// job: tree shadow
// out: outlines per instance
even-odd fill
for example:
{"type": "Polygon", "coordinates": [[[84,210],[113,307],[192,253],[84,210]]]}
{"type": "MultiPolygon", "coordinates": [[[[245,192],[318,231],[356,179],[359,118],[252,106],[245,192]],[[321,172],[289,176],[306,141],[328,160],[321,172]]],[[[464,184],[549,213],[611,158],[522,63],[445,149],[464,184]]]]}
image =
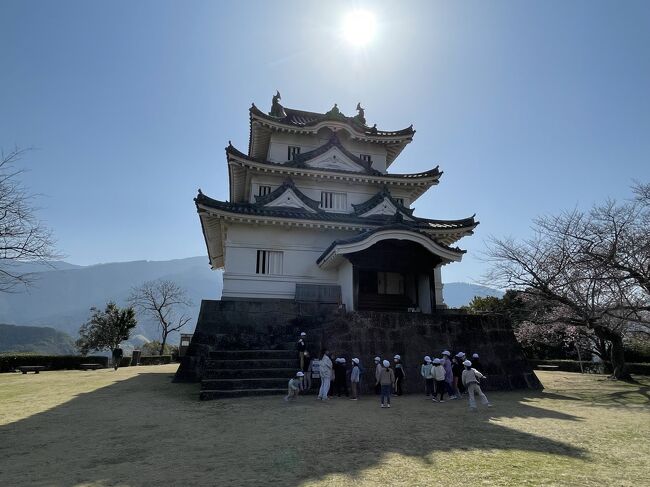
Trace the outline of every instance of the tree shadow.
{"type": "Polygon", "coordinates": [[[382,463],[388,454],[400,454],[433,465],[436,453],[475,450],[503,450],[537,452],[572,458],[587,458],[583,449],[562,442],[516,430],[498,423],[505,418],[524,418],[563,421],[581,421],[578,416],[525,404],[525,392],[495,393],[496,407],[468,413],[466,401],[451,401],[444,404],[434,404],[418,396],[396,398],[390,410],[380,409],[375,396],[367,396],[356,402],[339,399],[324,403],[307,396],[288,404],[277,397],[198,402],[195,384],[172,384],[169,374],[141,373],[136,376],[76,397],[56,407],[0,427],[0,474],[4,485],[56,486],[101,485],[295,485],[337,474],[355,476],[382,463]]]}

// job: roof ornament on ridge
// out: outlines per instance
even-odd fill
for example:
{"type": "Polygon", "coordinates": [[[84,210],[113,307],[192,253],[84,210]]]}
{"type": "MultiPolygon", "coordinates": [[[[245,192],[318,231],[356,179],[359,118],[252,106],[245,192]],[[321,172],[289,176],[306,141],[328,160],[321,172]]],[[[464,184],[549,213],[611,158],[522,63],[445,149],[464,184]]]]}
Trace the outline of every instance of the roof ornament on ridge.
{"type": "MultiPolygon", "coordinates": [[[[361,107],[360,102],[358,102],[356,109],[359,113],[354,117],[353,118],[360,123],[365,126],[366,124],[365,113],[365,109],[361,107]]],[[[375,127],[376,129],[376,124],[375,127]]]]}
{"type": "Polygon", "coordinates": [[[276,91],[276,95],[273,96],[272,101],[272,106],[269,115],[274,117],[281,118],[286,117],[286,113],[283,106],[278,102],[282,99],[278,89],[276,91]]]}
{"type": "Polygon", "coordinates": [[[344,121],[348,118],[343,114],[342,114],[338,107],[339,106],[335,103],[332,109],[329,111],[325,113],[325,118],[335,120],[342,120],[344,121]]]}

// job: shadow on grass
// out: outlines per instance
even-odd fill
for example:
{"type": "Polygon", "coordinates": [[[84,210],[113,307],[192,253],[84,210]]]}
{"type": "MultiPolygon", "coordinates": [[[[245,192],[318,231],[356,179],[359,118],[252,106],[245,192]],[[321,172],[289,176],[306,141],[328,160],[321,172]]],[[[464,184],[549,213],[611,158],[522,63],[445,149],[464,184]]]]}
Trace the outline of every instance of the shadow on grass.
{"type": "Polygon", "coordinates": [[[586,452],[575,446],[499,425],[500,419],[511,417],[577,422],[577,416],[525,404],[524,393],[499,393],[496,409],[468,413],[466,400],[435,404],[415,395],[394,400],[391,410],[380,409],[375,397],[367,396],[356,402],[339,399],[323,403],[308,395],[289,405],[277,397],[205,402],[198,402],[196,384],[172,384],[169,374],[143,373],[75,398],[57,407],[0,427],[0,472],[4,485],[54,485],[58,486],[95,485],[277,485],[296,486],[307,480],[317,480],[333,474],[357,475],[384,462],[388,454],[401,454],[433,466],[437,452],[472,450],[505,450],[539,452],[573,458],[583,458],[586,452]]]}

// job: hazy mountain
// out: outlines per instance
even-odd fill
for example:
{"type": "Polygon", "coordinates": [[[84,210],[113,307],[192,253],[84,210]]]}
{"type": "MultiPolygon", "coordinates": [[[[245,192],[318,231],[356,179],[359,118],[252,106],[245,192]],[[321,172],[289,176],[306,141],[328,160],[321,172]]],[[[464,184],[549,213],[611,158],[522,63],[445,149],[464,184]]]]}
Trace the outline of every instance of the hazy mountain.
{"type": "Polygon", "coordinates": [[[484,286],[461,282],[452,282],[450,283],[445,283],[443,289],[443,294],[445,302],[450,308],[456,308],[467,305],[476,296],[482,296],[480,297],[491,296],[502,297],[504,293],[502,291],[484,286]]]}
{"type": "Polygon", "coordinates": [[[50,355],[69,354],[75,353],[74,340],[68,334],[61,332],[49,327],[19,326],[0,324],[0,353],[9,352],[31,352],[50,355]]]}
{"type": "MultiPolygon", "coordinates": [[[[20,293],[0,293],[0,321],[21,325],[47,325],[76,337],[79,327],[89,317],[89,308],[93,306],[102,307],[111,299],[120,305],[124,305],[132,287],[137,286],[148,280],[163,279],[172,280],[185,289],[193,302],[191,310],[192,319],[187,326],[189,333],[194,329],[201,299],[215,299],[221,295],[221,273],[210,270],[206,256],[166,261],[142,261],[102,264],[90,266],[73,266],[57,263],[61,270],[49,269],[33,274],[37,279],[33,286],[20,293]]],[[[155,324],[139,318],[139,325],[135,332],[149,339],[158,338],[159,334],[155,324]]],[[[178,334],[173,334],[173,342],[178,341],[178,334]]]]}

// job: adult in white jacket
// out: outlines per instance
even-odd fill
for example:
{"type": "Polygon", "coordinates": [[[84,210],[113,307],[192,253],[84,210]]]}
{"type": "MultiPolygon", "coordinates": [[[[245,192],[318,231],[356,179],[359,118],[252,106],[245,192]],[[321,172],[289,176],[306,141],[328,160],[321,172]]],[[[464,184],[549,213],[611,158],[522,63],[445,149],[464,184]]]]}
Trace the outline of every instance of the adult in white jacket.
{"type": "Polygon", "coordinates": [[[321,382],[320,391],[319,389],[318,399],[323,400],[327,400],[329,391],[333,368],[332,362],[329,356],[329,350],[323,349],[321,354],[321,358],[319,364],[319,370],[321,382]]]}

